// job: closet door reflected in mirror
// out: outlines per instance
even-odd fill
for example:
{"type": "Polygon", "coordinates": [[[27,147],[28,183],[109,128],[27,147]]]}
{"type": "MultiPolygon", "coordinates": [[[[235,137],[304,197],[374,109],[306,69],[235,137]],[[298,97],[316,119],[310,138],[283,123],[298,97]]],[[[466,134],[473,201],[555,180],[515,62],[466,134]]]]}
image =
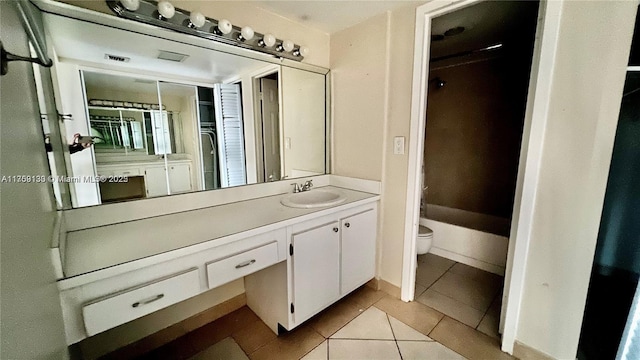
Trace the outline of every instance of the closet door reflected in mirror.
{"type": "Polygon", "coordinates": [[[93,164],[76,155],[68,157],[74,172],[94,173],[100,179],[94,188],[86,186],[76,193],[75,206],[95,205],[120,201],[149,198],[205,190],[211,190],[260,182],[268,182],[297,177],[324,174],[325,152],[325,129],[324,76],[295,69],[273,67],[268,72],[242,81],[214,84],[210,87],[138,78],[134,76],[85,70],[81,72],[85,94],[89,134],[92,140],[93,164]]]}

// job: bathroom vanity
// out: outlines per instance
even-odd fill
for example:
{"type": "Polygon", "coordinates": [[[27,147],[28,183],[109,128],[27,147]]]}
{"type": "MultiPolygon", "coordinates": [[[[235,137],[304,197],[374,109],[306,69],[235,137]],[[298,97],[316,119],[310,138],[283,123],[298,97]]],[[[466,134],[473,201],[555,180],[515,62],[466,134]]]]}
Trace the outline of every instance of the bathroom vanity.
{"type": "MultiPolygon", "coordinates": [[[[49,158],[51,169],[72,179],[121,178],[126,182],[69,181],[53,184],[59,206],[59,239],[53,241],[51,255],[56,268],[67,341],[70,345],[198,295],[238,280],[233,297],[244,288],[248,305],[275,332],[291,330],[375,276],[380,182],[331,176],[330,70],[319,66],[164,29],[47,0],[35,0],[44,12],[43,23],[52,48],[51,92],[55,92],[60,119],[42,124],[53,129],[49,135],[58,145],[49,158]],[[312,179],[315,187],[303,195],[321,203],[308,207],[293,200],[291,182],[303,183],[312,179]],[[67,146],[76,135],[91,136],[94,145],[70,155],[67,146]],[[167,58],[166,54],[181,55],[181,60],[167,58]],[[339,194],[337,202],[326,194],[339,194]]],[[[202,301],[196,308],[177,309],[175,319],[184,319],[218,303],[202,301]]],[[[148,326],[155,332],[167,323],[148,326]]]]}
{"type": "Polygon", "coordinates": [[[151,313],[237,279],[244,277],[247,305],[275,332],[292,329],[374,277],[375,267],[378,194],[331,186],[326,186],[314,191],[328,191],[340,194],[346,199],[339,205],[311,208],[291,208],[280,203],[290,194],[281,194],[228,203],[196,210],[89,228],[69,232],[64,243],[63,267],[66,278],[58,281],[67,337],[70,344],[151,313]]]}

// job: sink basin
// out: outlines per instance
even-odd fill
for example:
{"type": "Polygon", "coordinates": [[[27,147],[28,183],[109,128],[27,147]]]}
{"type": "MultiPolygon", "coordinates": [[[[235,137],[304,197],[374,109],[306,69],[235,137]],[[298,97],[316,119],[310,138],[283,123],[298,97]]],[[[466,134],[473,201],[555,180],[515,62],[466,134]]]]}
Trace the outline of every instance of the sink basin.
{"type": "Polygon", "coordinates": [[[345,201],[346,197],[338,191],[333,190],[315,189],[313,190],[290,194],[281,199],[281,204],[289,207],[298,208],[314,208],[335,205],[339,204],[345,201]]]}

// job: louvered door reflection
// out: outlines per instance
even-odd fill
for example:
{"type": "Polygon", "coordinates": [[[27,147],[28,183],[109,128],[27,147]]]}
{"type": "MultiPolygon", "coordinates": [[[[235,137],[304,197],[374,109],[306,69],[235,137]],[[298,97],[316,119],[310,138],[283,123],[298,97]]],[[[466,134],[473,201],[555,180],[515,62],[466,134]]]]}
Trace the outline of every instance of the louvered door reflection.
{"type": "Polygon", "coordinates": [[[215,113],[218,144],[218,150],[220,162],[220,177],[222,187],[226,187],[242,185],[246,184],[246,167],[241,100],[240,86],[235,84],[214,84],[214,91],[215,113]]]}

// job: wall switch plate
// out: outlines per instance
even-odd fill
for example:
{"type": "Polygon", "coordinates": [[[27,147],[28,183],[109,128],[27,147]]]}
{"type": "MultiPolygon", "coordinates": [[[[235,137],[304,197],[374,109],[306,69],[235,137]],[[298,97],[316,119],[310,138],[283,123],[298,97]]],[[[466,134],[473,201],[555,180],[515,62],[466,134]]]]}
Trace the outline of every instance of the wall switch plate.
{"type": "Polygon", "coordinates": [[[286,137],[285,140],[285,149],[291,149],[291,139],[290,137],[286,137]]]}
{"type": "Polygon", "coordinates": [[[401,155],[405,154],[405,148],[404,150],[405,144],[405,137],[396,136],[398,137],[394,137],[394,154],[397,155],[401,155]]]}

